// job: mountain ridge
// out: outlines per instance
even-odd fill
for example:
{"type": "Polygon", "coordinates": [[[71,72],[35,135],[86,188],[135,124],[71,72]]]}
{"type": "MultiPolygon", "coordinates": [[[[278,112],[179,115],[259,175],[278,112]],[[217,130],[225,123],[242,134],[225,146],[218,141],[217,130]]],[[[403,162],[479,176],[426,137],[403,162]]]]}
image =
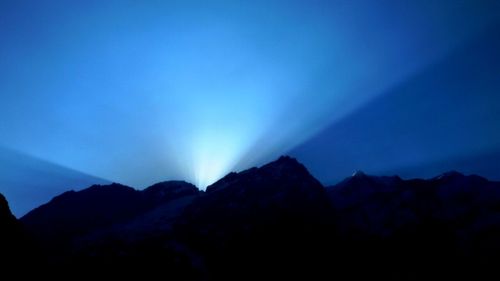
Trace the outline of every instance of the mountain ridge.
{"type": "MultiPolygon", "coordinates": [[[[226,175],[203,192],[191,184],[180,181],[168,181],[155,184],[143,190],[138,190],[119,184],[95,185],[83,190],[65,192],[21,218],[18,222],[35,242],[39,250],[36,254],[48,269],[86,270],[90,273],[104,268],[108,272],[145,274],[143,269],[152,274],[167,270],[170,276],[186,279],[202,280],[231,279],[245,271],[246,278],[256,278],[265,272],[293,277],[304,274],[313,279],[332,273],[330,269],[335,263],[335,275],[355,279],[370,276],[374,279],[387,280],[390,272],[399,279],[420,279],[437,269],[441,275],[467,260],[474,268],[485,267],[484,273],[491,272],[496,261],[500,261],[500,224],[500,184],[474,175],[464,175],[457,172],[447,172],[429,179],[402,179],[397,176],[374,176],[358,172],[333,186],[325,187],[309,173],[306,167],[291,157],[281,157],[274,162],[240,172],[226,175]],[[417,271],[412,267],[420,263],[421,269],[417,271]],[[358,271],[352,269],[362,266],[366,270],[358,271]]],[[[472,274],[464,268],[457,276],[472,274]]]]}

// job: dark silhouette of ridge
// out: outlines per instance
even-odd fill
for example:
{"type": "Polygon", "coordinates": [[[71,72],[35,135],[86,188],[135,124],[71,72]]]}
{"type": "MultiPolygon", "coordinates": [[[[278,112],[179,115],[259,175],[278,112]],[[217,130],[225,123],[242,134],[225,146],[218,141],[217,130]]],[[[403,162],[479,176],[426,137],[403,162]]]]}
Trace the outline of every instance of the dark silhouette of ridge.
{"type": "Polygon", "coordinates": [[[22,227],[10,210],[8,203],[4,196],[0,193],[0,268],[3,274],[10,273],[17,266],[27,261],[31,261],[30,250],[33,250],[33,248],[23,231],[22,227]]]}
{"type": "Polygon", "coordinates": [[[282,157],[277,160],[259,168],[254,168],[238,173],[232,173],[207,188],[206,194],[200,197],[189,206],[177,222],[175,234],[180,243],[187,245],[200,256],[204,263],[201,268],[209,271],[209,275],[224,279],[230,279],[234,276],[240,276],[243,271],[246,278],[257,278],[262,269],[271,272],[286,272],[290,267],[307,265],[307,260],[297,259],[296,251],[307,257],[321,249],[317,242],[323,239],[314,240],[312,236],[323,236],[325,214],[329,213],[329,202],[324,189],[320,183],[310,175],[306,168],[291,157],[282,157]],[[307,246],[296,242],[303,239],[308,241],[307,246]],[[256,271],[255,263],[263,267],[256,271]]]}
{"type": "Polygon", "coordinates": [[[8,203],[4,196],[0,194],[0,223],[2,223],[2,225],[7,225],[11,223],[15,222],[15,218],[12,214],[9,207],[8,203]]]}
{"type": "Polygon", "coordinates": [[[11,250],[11,245],[12,241],[15,237],[18,227],[18,223],[16,219],[12,214],[9,207],[8,203],[4,196],[0,193],[0,240],[2,252],[2,255],[4,255],[8,252],[12,254],[11,250]]]}
{"type": "Polygon", "coordinates": [[[185,182],[173,181],[159,183],[140,191],[115,183],[108,185],[95,185],[77,192],[69,191],[55,197],[49,202],[33,210],[20,219],[29,231],[37,233],[37,237],[57,245],[68,243],[75,237],[87,234],[96,229],[102,228],[129,220],[164,203],[182,196],[196,194],[199,190],[194,186],[185,182]]]}
{"type": "MultiPolygon", "coordinates": [[[[261,167],[229,174],[210,186],[203,193],[187,182],[172,181],[159,183],[140,191],[118,184],[91,187],[81,191],[64,193],[32,211],[18,221],[9,213],[5,200],[0,199],[0,223],[3,229],[29,235],[37,243],[32,246],[37,262],[24,263],[26,267],[44,267],[47,275],[64,277],[67,272],[81,272],[90,276],[103,272],[125,277],[136,275],[147,279],[160,274],[173,279],[208,280],[271,278],[345,279],[406,280],[465,278],[484,279],[494,273],[500,257],[500,184],[475,175],[467,176],[453,171],[428,179],[402,179],[397,176],[371,176],[359,171],[334,186],[324,187],[294,158],[282,157],[261,167]]],[[[12,235],[0,241],[14,241],[12,235]]]]}

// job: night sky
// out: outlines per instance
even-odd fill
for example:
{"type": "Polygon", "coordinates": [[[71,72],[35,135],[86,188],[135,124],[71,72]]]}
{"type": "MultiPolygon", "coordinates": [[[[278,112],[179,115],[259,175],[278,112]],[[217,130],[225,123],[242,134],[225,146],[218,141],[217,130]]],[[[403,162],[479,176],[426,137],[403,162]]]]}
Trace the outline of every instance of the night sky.
{"type": "Polygon", "coordinates": [[[229,172],[260,165],[283,154],[295,155],[323,183],[332,184],[358,170],[376,174],[399,174],[404,177],[429,177],[452,169],[500,180],[500,14],[500,0],[403,1],[124,1],[2,1],[0,7],[0,191],[7,196],[16,214],[22,214],[64,190],[83,188],[90,183],[114,181],[140,188],[162,180],[183,179],[204,188],[229,172]]]}

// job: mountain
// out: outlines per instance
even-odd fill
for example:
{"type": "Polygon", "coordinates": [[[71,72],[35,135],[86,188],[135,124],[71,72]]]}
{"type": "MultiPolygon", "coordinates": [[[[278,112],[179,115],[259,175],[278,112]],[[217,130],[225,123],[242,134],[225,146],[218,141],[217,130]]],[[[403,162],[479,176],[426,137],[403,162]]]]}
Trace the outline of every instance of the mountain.
{"type": "Polygon", "coordinates": [[[160,205],[180,197],[197,194],[199,190],[194,186],[184,182],[173,181],[156,184],[141,191],[136,190],[130,187],[115,183],[108,185],[95,185],[80,191],[69,191],[55,197],[49,202],[33,210],[20,219],[23,224],[29,232],[35,233],[37,238],[51,247],[66,249],[73,240],[88,234],[96,230],[132,220],[136,217],[149,211],[160,205]]]}
{"type": "Polygon", "coordinates": [[[12,214],[9,207],[8,203],[4,196],[0,193],[0,225],[5,226],[1,228],[4,229],[8,229],[8,226],[14,223],[15,223],[16,219],[15,218],[12,214]]]}
{"type": "Polygon", "coordinates": [[[430,276],[442,278],[457,277],[482,279],[493,273],[496,262],[500,260],[500,182],[492,182],[475,175],[468,176],[452,171],[427,180],[419,179],[403,180],[397,176],[387,177],[370,176],[363,173],[357,173],[336,185],[327,188],[336,219],[335,223],[337,238],[348,246],[337,250],[343,253],[346,261],[372,265],[374,271],[391,272],[396,279],[416,278],[421,279],[430,276]],[[373,262],[382,256],[384,261],[373,262]],[[394,268],[387,268],[388,263],[394,268]],[[363,253],[362,257],[356,253],[363,253]]]}
{"type": "Polygon", "coordinates": [[[19,226],[18,226],[16,218],[12,214],[9,207],[8,203],[4,196],[0,193],[0,229],[3,231],[0,231],[0,242],[2,246],[1,248],[4,249],[10,245],[11,245],[10,241],[15,237],[15,234],[19,226]]]}
{"type": "Polygon", "coordinates": [[[18,265],[30,259],[29,258],[27,249],[29,245],[23,231],[22,227],[17,220],[12,214],[7,201],[4,196],[0,193],[0,265],[3,274],[13,266],[18,265]]]}
{"type": "MultiPolygon", "coordinates": [[[[323,241],[330,205],[324,188],[316,179],[312,177],[304,166],[291,157],[282,157],[278,160],[258,168],[254,168],[238,173],[231,173],[207,188],[206,193],[189,206],[178,220],[175,230],[175,235],[180,243],[188,245],[190,249],[198,254],[204,262],[203,267],[212,276],[223,279],[242,278],[258,278],[264,269],[269,273],[291,272],[294,267],[298,272],[307,269],[317,268],[324,263],[319,257],[321,253],[325,254],[323,245],[318,241],[323,241]]],[[[311,273],[311,277],[322,272],[311,273]]]]}
{"type": "Polygon", "coordinates": [[[252,279],[261,278],[292,278],[353,280],[368,278],[376,280],[414,280],[440,278],[465,278],[484,279],[495,272],[500,255],[500,184],[474,175],[466,176],[457,172],[449,172],[430,179],[416,179],[404,180],[397,176],[383,177],[373,176],[358,172],[334,186],[324,187],[294,158],[282,157],[259,168],[229,174],[212,185],[204,192],[185,182],[161,182],[141,191],[118,184],[95,186],[79,191],[66,192],[27,214],[19,221],[38,244],[50,273],[79,272],[90,275],[105,272],[124,277],[136,275],[147,280],[159,274],[173,279],[196,280],[252,279]]]}
{"type": "Polygon", "coordinates": [[[388,235],[405,226],[414,225],[426,220],[432,220],[442,223],[450,223],[468,229],[473,227],[472,223],[478,223],[481,217],[500,215],[497,209],[500,202],[500,182],[491,182],[476,175],[466,176],[455,171],[451,171],[428,180],[415,179],[411,180],[403,180],[397,176],[389,177],[383,177],[369,176],[362,173],[357,173],[334,186],[327,188],[330,199],[337,213],[341,214],[342,221],[352,230],[356,229],[364,234],[370,233],[381,236],[388,235]]]}

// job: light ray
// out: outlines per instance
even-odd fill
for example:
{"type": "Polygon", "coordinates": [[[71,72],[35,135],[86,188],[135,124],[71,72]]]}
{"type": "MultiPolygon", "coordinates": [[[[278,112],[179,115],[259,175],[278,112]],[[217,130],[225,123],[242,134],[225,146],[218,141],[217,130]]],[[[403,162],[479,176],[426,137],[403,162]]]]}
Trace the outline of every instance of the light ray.
{"type": "Polygon", "coordinates": [[[125,5],[119,1],[97,6],[87,1],[76,7],[69,3],[57,7],[35,3],[29,7],[19,4],[0,10],[0,17],[7,23],[0,26],[0,35],[7,40],[0,45],[0,143],[54,163],[105,178],[112,178],[129,185],[141,187],[164,179],[183,179],[197,183],[202,188],[234,169],[242,169],[277,156],[310,137],[319,130],[445,54],[495,19],[495,12],[486,4],[476,7],[474,2],[458,4],[433,1],[406,3],[391,0],[383,4],[360,1],[335,2],[329,1],[252,1],[242,5],[231,1],[196,1],[140,3],[125,5]],[[465,21],[464,17],[478,20],[465,21]]]}

